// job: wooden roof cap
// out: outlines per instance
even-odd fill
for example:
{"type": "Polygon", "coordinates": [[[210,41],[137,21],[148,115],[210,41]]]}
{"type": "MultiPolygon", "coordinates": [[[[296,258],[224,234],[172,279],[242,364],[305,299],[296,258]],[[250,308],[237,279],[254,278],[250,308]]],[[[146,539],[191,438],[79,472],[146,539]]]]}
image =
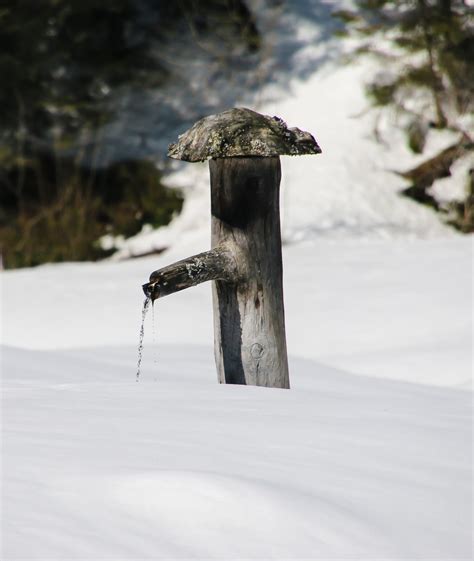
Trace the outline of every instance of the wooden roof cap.
{"type": "Polygon", "coordinates": [[[246,108],[234,108],[224,112],[206,117],[198,121],[187,131],[180,135],[177,142],[169,145],[168,156],[172,158],[192,162],[203,161],[215,158],[242,157],[271,157],[283,155],[300,155],[321,153],[321,149],[312,135],[297,128],[288,128],[285,122],[278,117],[265,116],[246,108]]]}

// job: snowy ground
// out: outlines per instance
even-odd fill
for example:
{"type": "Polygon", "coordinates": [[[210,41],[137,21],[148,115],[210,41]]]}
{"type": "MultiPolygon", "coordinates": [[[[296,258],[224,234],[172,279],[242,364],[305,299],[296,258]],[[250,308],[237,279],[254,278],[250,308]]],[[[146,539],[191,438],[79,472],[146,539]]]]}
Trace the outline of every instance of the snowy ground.
{"type": "Polygon", "coordinates": [[[205,241],[196,237],[194,244],[155,258],[113,263],[50,266],[3,273],[2,422],[3,426],[2,559],[266,559],[471,559],[471,515],[472,421],[470,377],[471,240],[463,238],[431,241],[321,242],[286,246],[284,254],[288,342],[292,390],[217,385],[213,361],[210,285],[203,285],[156,302],[154,338],[151,317],[147,317],[144,366],[139,384],[135,382],[136,348],[141,310],[140,285],[154,268],[200,249],[205,241]]]}

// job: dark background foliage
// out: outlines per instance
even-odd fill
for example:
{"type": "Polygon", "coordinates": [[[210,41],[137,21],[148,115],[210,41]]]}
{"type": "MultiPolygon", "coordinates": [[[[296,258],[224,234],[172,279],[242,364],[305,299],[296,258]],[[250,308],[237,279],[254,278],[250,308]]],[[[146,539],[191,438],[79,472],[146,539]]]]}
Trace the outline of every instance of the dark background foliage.
{"type": "MultiPolygon", "coordinates": [[[[287,86],[289,76],[305,79],[322,62],[338,56],[337,43],[303,58],[295,56],[306,45],[285,15],[290,0],[261,0],[257,19],[257,3],[241,0],[0,0],[0,250],[4,267],[21,267],[56,261],[98,259],[111,253],[98,241],[106,234],[126,237],[139,232],[144,225],[163,226],[181,209],[183,200],[179,190],[166,188],[161,180],[167,170],[166,145],[199,117],[228,108],[266,82],[287,86]],[[278,38],[267,22],[279,17],[278,38]]],[[[432,131],[448,129],[460,134],[456,144],[413,170],[400,170],[412,185],[402,193],[445,214],[445,220],[463,232],[474,231],[473,174],[468,175],[466,197],[447,208],[428,192],[435,179],[449,175],[452,163],[472,150],[472,137],[458,127],[458,116],[474,109],[474,36],[472,15],[465,0],[357,0],[354,11],[340,11],[331,19],[331,6],[317,0],[290,3],[297,22],[306,17],[323,24],[319,41],[331,41],[335,32],[359,36],[356,56],[377,56],[381,71],[367,85],[367,93],[376,111],[395,110],[413,153],[424,154],[427,137],[432,131]],[[424,92],[427,104],[421,111],[406,103],[415,93],[424,92]],[[380,49],[380,37],[393,49],[380,49]]]]}
{"type": "Polygon", "coordinates": [[[239,0],[182,0],[175,2],[150,0],[0,0],[0,107],[0,246],[5,267],[29,266],[52,261],[95,259],[106,255],[97,240],[105,233],[128,236],[138,232],[144,224],[163,225],[181,208],[182,198],[178,191],[165,188],[161,183],[160,162],[164,157],[151,149],[119,154],[114,148],[125,142],[121,131],[105,138],[104,131],[108,124],[121,117],[121,101],[132,91],[157,91],[186,70],[175,68],[165,56],[171,45],[192,41],[201,43],[194,55],[208,47],[221,57],[251,57],[260,47],[260,36],[246,2],[239,0]]]}

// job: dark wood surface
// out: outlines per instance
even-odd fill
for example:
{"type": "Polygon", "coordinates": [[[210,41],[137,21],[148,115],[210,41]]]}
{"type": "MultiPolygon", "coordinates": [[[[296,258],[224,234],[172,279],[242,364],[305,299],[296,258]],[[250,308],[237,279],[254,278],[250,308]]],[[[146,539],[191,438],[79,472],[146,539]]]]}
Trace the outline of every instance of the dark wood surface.
{"type": "Polygon", "coordinates": [[[218,279],[233,281],[238,278],[237,265],[233,253],[225,247],[214,247],[212,250],[195,255],[158,270],[151,273],[149,283],[143,285],[143,289],[146,295],[154,300],[161,297],[171,294],[207,281],[218,279]]]}
{"type": "Polygon", "coordinates": [[[289,380],[285,331],[282,278],[282,262],[279,206],[280,162],[278,157],[248,158],[236,158],[214,159],[210,161],[212,229],[212,247],[226,246],[235,256],[239,278],[232,280],[216,280],[213,287],[215,334],[215,355],[219,381],[223,383],[245,384],[289,389],[289,380]]]}

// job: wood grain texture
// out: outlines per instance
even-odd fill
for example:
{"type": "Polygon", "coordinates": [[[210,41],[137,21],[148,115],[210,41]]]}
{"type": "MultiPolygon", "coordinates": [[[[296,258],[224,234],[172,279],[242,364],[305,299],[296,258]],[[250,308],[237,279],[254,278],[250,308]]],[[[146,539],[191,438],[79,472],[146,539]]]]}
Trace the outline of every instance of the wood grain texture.
{"type": "Polygon", "coordinates": [[[313,136],[309,133],[296,128],[289,128],[283,120],[277,117],[265,116],[246,108],[234,108],[218,114],[206,117],[198,121],[190,129],[180,136],[177,143],[170,144],[168,154],[172,158],[193,162],[211,159],[244,156],[272,157],[282,155],[292,155],[319,154],[321,150],[313,136]]]}
{"type": "Polygon", "coordinates": [[[222,244],[208,251],[190,257],[177,262],[151,273],[149,282],[143,285],[144,294],[153,300],[171,294],[207,281],[218,279],[235,282],[239,277],[237,270],[237,264],[233,252],[222,244]]]}
{"type": "Polygon", "coordinates": [[[214,319],[215,325],[215,355],[219,382],[224,383],[245,384],[289,389],[289,380],[284,317],[281,242],[279,208],[280,162],[278,157],[231,158],[214,159],[209,162],[211,181],[212,247],[225,246],[236,258],[238,277],[234,280],[216,280],[213,284],[214,319]]]}

